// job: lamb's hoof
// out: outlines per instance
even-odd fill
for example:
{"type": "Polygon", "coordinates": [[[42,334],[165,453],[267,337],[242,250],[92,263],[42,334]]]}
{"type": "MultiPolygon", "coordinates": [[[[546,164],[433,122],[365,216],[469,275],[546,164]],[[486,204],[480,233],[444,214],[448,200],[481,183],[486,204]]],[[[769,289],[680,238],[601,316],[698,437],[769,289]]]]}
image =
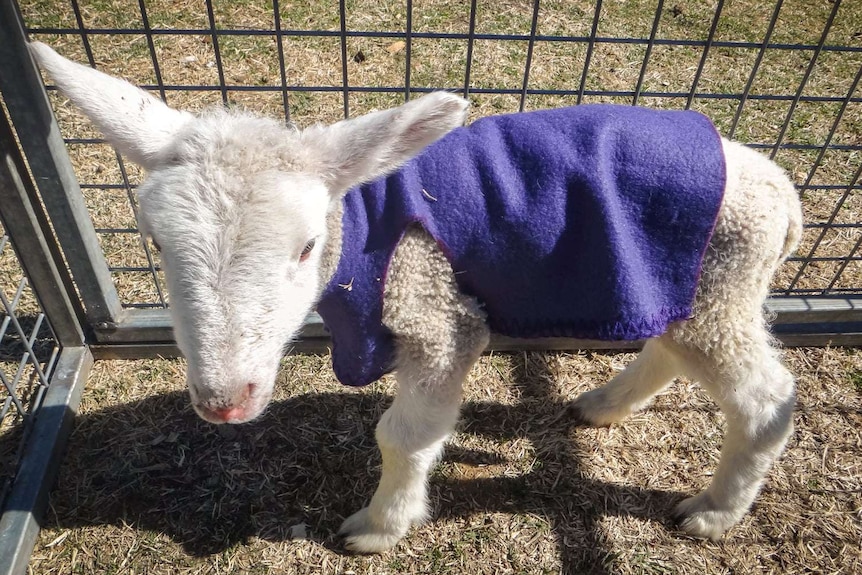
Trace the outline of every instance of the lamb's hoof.
{"type": "Polygon", "coordinates": [[[744,513],[715,509],[715,505],[709,495],[705,492],[684,500],[677,505],[674,511],[673,516],[681,530],[693,537],[707,539],[714,541],[718,540],[725,532],[739,521],[744,513]]]}
{"type": "Polygon", "coordinates": [[[607,427],[624,419],[632,413],[627,409],[612,405],[601,387],[581,394],[572,403],[571,410],[577,423],[588,427],[607,427]]]}
{"type": "Polygon", "coordinates": [[[366,507],[355,513],[345,520],[338,531],[338,535],[345,538],[345,548],[352,552],[368,554],[381,553],[394,547],[406,533],[406,528],[403,532],[388,530],[375,524],[370,517],[368,508],[366,507]]]}
{"type": "Polygon", "coordinates": [[[588,427],[592,426],[588,419],[584,416],[583,411],[581,408],[574,404],[572,404],[568,411],[571,415],[571,420],[575,425],[580,426],[588,427]]]}

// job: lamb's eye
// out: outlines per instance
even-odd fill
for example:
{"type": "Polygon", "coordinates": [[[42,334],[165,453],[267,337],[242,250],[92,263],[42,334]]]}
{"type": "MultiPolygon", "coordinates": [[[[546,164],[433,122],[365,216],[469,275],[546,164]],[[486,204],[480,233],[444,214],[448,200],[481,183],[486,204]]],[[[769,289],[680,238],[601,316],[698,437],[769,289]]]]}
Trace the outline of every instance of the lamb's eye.
{"type": "Polygon", "coordinates": [[[305,261],[309,256],[315,245],[315,239],[312,239],[306,244],[301,253],[300,258],[300,262],[305,261]]]}

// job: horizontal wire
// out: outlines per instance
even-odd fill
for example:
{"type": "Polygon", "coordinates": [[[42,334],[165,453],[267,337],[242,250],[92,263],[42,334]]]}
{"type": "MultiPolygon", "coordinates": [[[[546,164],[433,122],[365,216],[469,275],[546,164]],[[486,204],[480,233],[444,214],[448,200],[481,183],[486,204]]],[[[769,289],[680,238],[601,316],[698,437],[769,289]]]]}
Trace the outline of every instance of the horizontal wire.
{"type": "MultiPolygon", "coordinates": [[[[156,29],[146,30],[142,28],[88,28],[84,30],[77,28],[64,28],[34,27],[27,30],[29,34],[79,35],[83,32],[89,35],[134,35],[175,36],[190,35],[213,36],[213,29],[156,29]]],[[[217,36],[240,36],[319,37],[341,38],[342,32],[337,30],[283,30],[277,31],[273,29],[228,29],[221,28],[214,30],[217,36]]],[[[534,37],[537,42],[584,43],[592,41],[596,43],[625,44],[649,44],[649,38],[611,37],[596,37],[592,39],[588,36],[543,35],[538,34],[534,37]]],[[[406,38],[406,32],[368,31],[352,31],[348,30],[343,33],[348,37],[361,38],[406,38]]],[[[506,34],[474,33],[473,40],[508,41],[530,41],[530,34],[506,34]]],[[[469,40],[471,36],[467,33],[412,32],[412,38],[428,39],[469,40]]],[[[694,40],[654,38],[653,45],[704,47],[708,44],[706,40],[694,40]]],[[[759,49],[764,45],[760,42],[732,41],[713,41],[710,46],[724,48],[759,49]]],[[[766,49],[781,50],[812,51],[817,49],[817,44],[783,43],[768,43],[766,49]]],[[[843,52],[862,52],[862,46],[824,45],[820,51],[843,52]]]]}
{"type": "MultiPolygon", "coordinates": [[[[281,92],[283,86],[271,85],[166,85],[162,86],[143,84],[139,87],[148,90],[163,89],[167,91],[192,92],[221,92],[222,90],[238,92],[281,92]]],[[[384,94],[391,93],[403,94],[405,86],[349,86],[347,92],[384,94]]],[[[840,103],[846,100],[850,103],[862,103],[862,96],[849,99],[837,96],[801,96],[799,101],[813,103],[840,103]]],[[[293,85],[286,88],[290,91],[305,92],[341,93],[345,90],[342,86],[307,86],[293,85]]],[[[470,92],[474,94],[509,95],[521,95],[522,88],[493,88],[471,87],[470,92]]],[[[576,90],[528,88],[527,95],[577,96],[580,92],[576,90]]],[[[640,98],[662,98],[687,100],[690,94],[686,92],[660,92],[644,91],[640,93],[640,98]]],[[[701,92],[694,95],[696,99],[742,100],[743,94],[716,92],[701,92]]],[[[629,98],[635,96],[635,91],[583,90],[584,95],[629,98]]],[[[783,102],[795,100],[795,95],[756,94],[747,96],[748,100],[783,102]]],[[[432,87],[418,87],[412,86],[410,91],[420,93],[428,93],[436,91],[457,91],[463,88],[442,86],[432,87]]],[[[57,91],[56,85],[45,86],[50,91],[57,91]]]]}

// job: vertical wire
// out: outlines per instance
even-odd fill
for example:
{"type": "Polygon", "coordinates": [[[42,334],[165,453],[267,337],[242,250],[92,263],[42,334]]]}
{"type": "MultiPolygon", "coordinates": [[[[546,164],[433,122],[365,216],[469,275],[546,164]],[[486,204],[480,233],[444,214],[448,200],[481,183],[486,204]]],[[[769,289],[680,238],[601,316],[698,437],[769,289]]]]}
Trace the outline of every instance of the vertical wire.
{"type": "Polygon", "coordinates": [[[95,67],[95,61],[89,40],[87,31],[84,25],[81,11],[79,6],[77,0],[70,0],[70,1],[80,33],[80,35],[87,58],[91,67],[95,67]]]}
{"type": "Polygon", "coordinates": [[[838,112],[823,145],[820,149],[818,155],[809,172],[805,181],[800,188],[803,191],[809,187],[817,169],[818,169],[826,152],[831,144],[833,138],[856,89],[862,79],[862,66],[860,66],[848,92],[843,100],[838,112]]]}
{"type": "Polygon", "coordinates": [[[659,0],[657,7],[644,58],[635,90],[632,105],[637,105],[640,95],[645,75],[660,23],[661,16],[663,9],[664,0],[659,0]]]}
{"type": "Polygon", "coordinates": [[[757,55],[751,72],[742,93],[741,98],[733,119],[728,134],[728,138],[733,138],[739,121],[750,92],[751,88],[756,77],[770,41],[784,0],[777,0],[763,41],[757,55]]]}
{"type": "Polygon", "coordinates": [[[821,293],[821,295],[828,295],[842,275],[852,259],[862,246],[862,234],[860,234],[846,258],[843,259],[838,269],[831,280],[821,293]]]}
{"type": "Polygon", "coordinates": [[[596,4],[592,24],[590,35],[588,42],[586,55],[577,96],[576,104],[581,104],[583,99],[588,72],[595,43],[602,5],[602,0],[596,0],[596,4]]]}
{"type": "MultiPolygon", "coordinates": [[[[139,232],[140,243],[144,251],[148,266],[159,301],[161,308],[168,308],[167,303],[155,265],[155,261],[146,239],[139,232]]],[[[129,204],[136,222],[140,222],[138,206],[135,201],[135,196],[131,186],[122,156],[115,149],[115,154],[118,161],[121,175],[129,204]]]]}
{"type": "Polygon", "coordinates": [[[862,234],[860,234],[846,258],[842,259],[840,265],[828,285],[822,290],[821,295],[828,295],[835,287],[835,285],[844,273],[844,271],[850,263],[854,256],[859,252],[859,248],[862,247],[862,234]]]}
{"type": "MultiPolygon", "coordinates": [[[[805,181],[800,188],[803,192],[809,188],[816,172],[823,160],[846,110],[862,78],[862,67],[861,65],[847,93],[832,125],[825,141],[808,173],[805,181]]],[[[838,202],[827,220],[827,225],[820,230],[807,256],[803,261],[799,269],[785,291],[787,295],[795,288],[808,266],[812,257],[824,239],[828,231],[828,226],[832,224],[841,208],[852,193],[854,183],[851,180],[851,184],[847,189],[838,202]]],[[[855,179],[859,179],[859,173],[857,173],[855,179]]]]}
{"type": "Polygon", "coordinates": [[[843,206],[851,195],[862,174],[862,162],[860,162],[859,167],[843,194],[839,199],[820,232],[808,254],[803,260],[797,273],[784,293],[789,295],[792,289],[796,287],[809,263],[819,247],[843,206]]]}
{"type": "Polygon", "coordinates": [[[272,0],[274,19],[274,24],[276,36],[277,52],[278,56],[283,108],[285,117],[285,122],[290,124],[289,98],[287,89],[285,60],[283,44],[283,37],[281,23],[279,0],[272,0]]]}
{"type": "Polygon", "coordinates": [[[144,0],[138,0],[140,12],[153,68],[160,96],[163,102],[167,102],[166,94],[159,64],[154,44],[154,40],[152,31],[148,17],[144,0]]]}
{"type": "Polygon", "coordinates": [[[837,12],[841,4],[841,0],[834,0],[833,6],[817,45],[804,74],[787,114],[784,122],[774,145],[769,156],[771,160],[774,159],[780,147],[791,121],[796,108],[812,71],[815,66],[832,25],[837,12]]]}
{"type": "Polygon", "coordinates": [[[536,37],[540,0],[534,0],[531,27],[527,51],[526,59],[519,105],[519,112],[523,112],[525,107],[529,78],[532,62],[533,51],[536,37]]]}
{"type": "Polygon", "coordinates": [[[412,39],[412,0],[407,0],[406,5],[407,14],[406,15],[406,26],[405,41],[406,45],[405,68],[405,79],[404,94],[405,102],[409,101],[410,97],[411,71],[412,39]]]}
{"type": "Polygon", "coordinates": [[[210,30],[211,41],[213,46],[219,81],[219,85],[223,103],[225,106],[229,103],[224,71],[221,57],[218,36],[218,32],[216,26],[212,0],[205,0],[210,30]]]}
{"type": "MultiPolygon", "coordinates": [[[[77,0],[71,0],[72,6],[89,63],[92,68],[97,69],[97,67],[87,31],[84,26],[83,19],[77,0]]],[[[123,157],[114,147],[113,149],[124,188],[126,192],[130,207],[137,222],[138,218],[138,213],[123,157]]],[[[154,260],[145,239],[140,235],[141,241],[152,277],[159,301],[163,308],[167,307],[166,301],[155,268],[154,260]]],[[[159,72],[156,76],[159,83],[162,99],[165,100],[165,93],[159,72]]],[[[144,24],[148,32],[148,39],[152,44],[152,33],[148,26],[148,19],[144,24]]],[[[152,46],[151,57],[156,64],[154,46],[152,46]]],[[[145,11],[142,11],[142,17],[144,17],[145,11]]]]}
{"type": "Polygon", "coordinates": [[[346,13],[345,0],[339,0],[340,39],[341,49],[342,77],[343,110],[344,118],[349,118],[349,93],[348,78],[347,55],[347,42],[346,19],[346,13]]]}
{"type": "Polygon", "coordinates": [[[468,41],[466,58],[464,87],[463,94],[464,98],[468,98],[469,94],[471,70],[472,66],[473,51],[475,39],[475,25],[477,6],[477,0],[471,0],[468,36],[468,41]]]}
{"type": "Polygon", "coordinates": [[[714,15],[703,52],[696,71],[692,84],[691,90],[688,96],[685,107],[686,111],[691,108],[696,92],[708,55],[713,43],[714,37],[723,7],[725,0],[719,0],[715,10],[714,15]]]}
{"type": "MultiPolygon", "coordinates": [[[[162,101],[167,102],[164,85],[155,49],[153,35],[149,21],[144,0],[139,0],[139,6],[154,72],[162,101]]],[[[162,308],[167,308],[167,302],[160,283],[153,256],[146,238],[139,233],[140,243],[143,249],[157,295],[162,308]]],[[[129,203],[136,222],[140,221],[134,194],[131,188],[125,167],[121,156],[117,153],[120,170],[129,203]]]]}

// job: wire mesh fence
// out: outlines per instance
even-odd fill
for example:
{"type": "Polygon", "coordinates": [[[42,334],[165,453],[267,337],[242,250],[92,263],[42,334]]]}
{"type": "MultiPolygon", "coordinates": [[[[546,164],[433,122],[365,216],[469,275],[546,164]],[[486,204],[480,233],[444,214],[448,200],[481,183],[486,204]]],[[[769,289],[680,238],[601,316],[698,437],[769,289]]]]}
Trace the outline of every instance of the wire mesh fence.
{"type": "Polygon", "coordinates": [[[15,475],[32,419],[39,407],[46,391],[59,353],[59,348],[44,314],[36,301],[4,230],[0,227],[0,333],[0,414],[0,504],[4,501],[15,475]]]}
{"type": "MultiPolygon", "coordinates": [[[[744,0],[670,4],[663,0],[543,2],[397,2],[281,3],[277,0],[178,2],[61,1],[49,3],[21,0],[20,6],[30,37],[51,43],[65,54],[153,90],[171,105],[198,110],[214,104],[238,105],[304,125],[358,114],[437,89],[455,90],[472,99],[474,116],[555,106],[607,101],[667,108],[694,108],[710,116],[722,133],[763,150],[790,171],[805,201],[806,229],[802,246],[775,280],[773,293],[793,296],[858,294],[862,289],[862,228],[859,197],[862,162],[862,34],[862,12],[849,1],[817,2],[778,0],[772,4],[744,0]]],[[[165,307],[166,300],[156,256],[136,231],[134,190],[142,174],[113,152],[86,123],[54,93],[55,109],[124,307],[165,307]]]]}

